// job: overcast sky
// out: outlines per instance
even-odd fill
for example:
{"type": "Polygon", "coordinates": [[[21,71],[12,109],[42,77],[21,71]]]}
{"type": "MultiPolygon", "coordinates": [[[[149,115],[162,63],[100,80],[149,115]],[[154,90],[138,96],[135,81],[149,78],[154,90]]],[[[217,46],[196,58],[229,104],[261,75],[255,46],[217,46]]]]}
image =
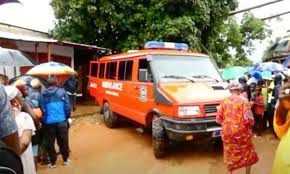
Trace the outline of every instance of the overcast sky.
{"type": "MultiPolygon", "coordinates": [[[[54,16],[53,11],[49,3],[52,0],[20,0],[21,4],[15,4],[13,3],[0,6],[0,22],[7,23],[19,26],[47,32],[49,30],[53,28],[54,24],[54,16]]],[[[260,61],[264,50],[267,45],[269,40],[277,37],[278,36],[283,36],[287,34],[287,30],[290,30],[290,23],[289,25],[290,18],[290,14],[282,16],[280,21],[273,19],[267,22],[273,31],[272,37],[266,40],[261,43],[256,42],[256,50],[254,54],[249,57],[256,62],[260,61]]],[[[271,15],[290,10],[290,0],[284,0],[284,1],[261,8],[250,11],[257,17],[263,18],[271,15]]],[[[239,0],[239,9],[241,9],[258,4],[273,0],[239,0]]],[[[236,16],[241,19],[242,14],[236,16]]]]}

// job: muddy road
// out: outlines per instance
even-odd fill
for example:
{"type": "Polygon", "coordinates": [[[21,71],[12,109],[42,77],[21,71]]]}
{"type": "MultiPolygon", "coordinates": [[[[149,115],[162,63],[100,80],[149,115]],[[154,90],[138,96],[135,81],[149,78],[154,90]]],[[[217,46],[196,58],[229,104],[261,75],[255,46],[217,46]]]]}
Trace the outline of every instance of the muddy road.
{"type": "MultiPolygon", "coordinates": [[[[173,147],[168,156],[164,159],[155,159],[152,152],[151,143],[151,134],[142,134],[137,131],[135,127],[123,121],[119,128],[111,129],[107,128],[103,123],[99,114],[89,114],[88,116],[76,118],[70,130],[70,146],[72,151],[71,156],[72,163],[68,166],[62,166],[62,159],[59,155],[56,169],[49,169],[45,166],[40,166],[38,173],[45,174],[115,174],[179,174],[223,174],[227,172],[223,163],[222,152],[222,148],[217,146],[209,141],[179,144],[173,147]]],[[[278,142],[271,133],[264,133],[263,138],[254,138],[254,142],[260,159],[258,163],[252,167],[252,174],[270,174],[273,159],[278,142]]],[[[245,172],[243,168],[234,173],[241,174],[245,172]]]]}

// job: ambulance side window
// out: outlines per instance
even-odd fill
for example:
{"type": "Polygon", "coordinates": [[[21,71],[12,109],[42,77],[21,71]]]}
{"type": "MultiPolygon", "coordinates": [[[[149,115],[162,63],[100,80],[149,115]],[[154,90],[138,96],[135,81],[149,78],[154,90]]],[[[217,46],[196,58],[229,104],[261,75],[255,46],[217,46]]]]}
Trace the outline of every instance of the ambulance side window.
{"type": "Polygon", "coordinates": [[[97,77],[98,69],[98,63],[92,63],[91,66],[91,76],[96,77],[97,77]]]}
{"type": "Polygon", "coordinates": [[[104,78],[104,77],[105,63],[101,63],[100,65],[99,78],[104,78]]]}
{"type": "MultiPolygon", "coordinates": [[[[153,82],[153,78],[149,63],[147,60],[148,59],[140,59],[139,62],[139,70],[142,69],[146,69],[148,72],[148,78],[147,82],[153,82]]],[[[139,79],[138,79],[139,81],[141,80],[139,79]]],[[[139,78],[139,75],[138,76],[139,78]]]]}
{"type": "Polygon", "coordinates": [[[121,61],[119,64],[118,75],[118,79],[121,80],[130,81],[132,80],[132,76],[133,62],[134,61],[130,60],[128,61],[121,61]]]}
{"type": "Polygon", "coordinates": [[[116,74],[117,62],[109,62],[111,63],[107,63],[106,72],[106,78],[109,79],[116,79],[116,74]]]}

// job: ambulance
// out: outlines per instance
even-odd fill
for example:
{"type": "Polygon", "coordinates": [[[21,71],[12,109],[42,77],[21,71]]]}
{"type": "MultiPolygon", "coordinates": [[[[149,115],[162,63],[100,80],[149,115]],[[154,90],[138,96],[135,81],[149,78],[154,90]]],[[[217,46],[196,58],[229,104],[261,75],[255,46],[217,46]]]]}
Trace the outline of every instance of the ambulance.
{"type": "Polygon", "coordinates": [[[215,138],[221,136],[221,129],[220,125],[216,123],[216,115],[219,104],[223,99],[229,95],[226,84],[221,77],[214,61],[207,55],[188,51],[188,45],[183,43],[160,42],[156,41],[150,41],[145,44],[144,50],[136,50],[125,53],[107,56],[95,61],[90,62],[89,88],[90,94],[102,108],[104,121],[105,125],[110,128],[114,128],[118,126],[118,121],[121,117],[129,119],[145,128],[152,130],[152,141],[153,151],[156,158],[161,158],[166,155],[170,141],[185,141],[198,140],[202,138],[215,138]]]}

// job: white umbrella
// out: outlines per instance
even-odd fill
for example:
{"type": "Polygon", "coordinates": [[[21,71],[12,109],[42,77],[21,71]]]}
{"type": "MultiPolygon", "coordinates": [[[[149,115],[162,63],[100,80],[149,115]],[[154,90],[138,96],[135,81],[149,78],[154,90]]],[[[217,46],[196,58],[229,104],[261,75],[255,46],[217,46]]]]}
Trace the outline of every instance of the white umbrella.
{"type": "Polygon", "coordinates": [[[2,48],[0,46],[0,66],[34,66],[32,65],[36,64],[33,60],[22,52],[17,50],[2,48]]]}

